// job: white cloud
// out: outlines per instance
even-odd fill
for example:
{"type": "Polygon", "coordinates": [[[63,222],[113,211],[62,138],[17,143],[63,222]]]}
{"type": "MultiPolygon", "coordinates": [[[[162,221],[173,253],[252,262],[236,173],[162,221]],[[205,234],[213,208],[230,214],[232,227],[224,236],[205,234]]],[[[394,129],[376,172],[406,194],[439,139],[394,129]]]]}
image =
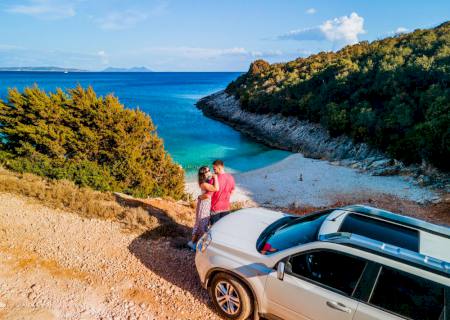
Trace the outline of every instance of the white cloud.
{"type": "MultiPolygon", "coordinates": [[[[129,67],[139,65],[146,65],[155,70],[170,71],[189,71],[246,70],[250,62],[258,58],[262,58],[272,62],[278,62],[282,60],[288,60],[285,53],[279,50],[268,51],[262,50],[249,50],[243,47],[213,48],[181,46],[167,47],[150,47],[133,50],[126,49],[110,52],[101,48],[94,52],[76,52],[53,50],[40,50],[21,47],[7,43],[0,44],[0,67],[16,67],[53,66],[91,70],[99,70],[111,65],[121,67],[129,67]]],[[[298,53],[290,53],[290,58],[298,57],[298,53]]]]}
{"type": "Polygon", "coordinates": [[[294,57],[298,57],[298,53],[293,56],[289,55],[289,60],[286,53],[279,50],[264,50],[251,49],[239,46],[222,48],[208,47],[180,46],[150,46],[132,50],[124,48],[123,50],[116,50],[110,54],[111,65],[123,67],[127,67],[131,65],[144,65],[149,66],[152,70],[165,71],[243,71],[248,69],[248,65],[253,61],[257,59],[264,59],[270,62],[277,62],[290,60],[294,57]]]}
{"type": "Polygon", "coordinates": [[[153,50],[167,53],[172,55],[188,57],[188,58],[205,59],[209,59],[227,55],[235,56],[238,55],[247,55],[248,51],[245,48],[239,47],[221,49],[215,48],[188,47],[168,47],[166,48],[158,48],[150,49],[151,51],[153,50]]]}
{"type": "Polygon", "coordinates": [[[338,46],[357,43],[359,41],[358,36],[365,33],[364,26],[364,18],[353,12],[348,16],[344,16],[330,20],[328,20],[316,27],[296,30],[291,31],[277,38],[281,40],[298,40],[296,41],[313,40],[320,41],[327,40],[332,42],[338,46]]]}
{"type": "Polygon", "coordinates": [[[106,52],[102,50],[100,51],[98,51],[97,54],[100,58],[102,64],[107,65],[109,62],[109,58],[106,52]]]}
{"type": "Polygon", "coordinates": [[[6,8],[6,12],[17,14],[21,14],[47,19],[60,19],[75,16],[76,12],[75,10],[74,3],[65,1],[55,0],[29,0],[24,4],[13,5],[6,8]]]}
{"type": "Polygon", "coordinates": [[[312,15],[316,13],[318,11],[314,8],[310,8],[305,11],[307,13],[305,14],[309,14],[312,15]]]}
{"type": "Polygon", "coordinates": [[[263,57],[266,58],[273,57],[277,57],[283,55],[283,52],[280,50],[271,50],[267,51],[251,51],[250,54],[252,57],[257,58],[263,57]]]}
{"type": "Polygon", "coordinates": [[[299,41],[314,40],[324,40],[326,39],[324,34],[321,30],[320,27],[316,27],[312,28],[308,28],[300,29],[289,31],[289,32],[279,36],[278,37],[279,40],[295,40],[299,41]]]}
{"type": "Polygon", "coordinates": [[[385,35],[390,36],[394,36],[399,35],[410,32],[411,31],[407,28],[403,27],[398,27],[398,28],[392,31],[387,32],[385,35]]]}
{"type": "Polygon", "coordinates": [[[153,47],[142,50],[147,53],[166,55],[169,55],[173,57],[182,57],[192,59],[213,59],[221,57],[230,56],[237,56],[254,58],[279,56],[283,54],[280,50],[266,51],[254,51],[248,50],[242,47],[222,48],[210,48],[194,47],[181,46],[177,47],[153,47]]]}
{"type": "Polygon", "coordinates": [[[97,22],[103,30],[121,30],[131,28],[148,18],[146,14],[138,11],[132,10],[127,10],[122,12],[112,12],[101,18],[97,19],[97,22]]]}
{"type": "Polygon", "coordinates": [[[52,66],[85,69],[99,69],[104,63],[105,59],[108,59],[108,55],[103,50],[96,53],[88,53],[54,50],[39,50],[28,48],[5,44],[0,44],[0,67],[21,67],[52,66]]]}
{"type": "Polygon", "coordinates": [[[358,42],[358,35],[366,33],[363,27],[364,23],[364,18],[363,18],[354,12],[349,16],[345,16],[331,20],[327,20],[325,23],[320,26],[321,31],[325,34],[326,38],[331,41],[342,41],[346,44],[353,44],[358,42]]]}
{"type": "Polygon", "coordinates": [[[22,47],[14,45],[4,44],[0,44],[0,51],[10,51],[23,49],[22,47]]]}
{"type": "Polygon", "coordinates": [[[398,34],[410,32],[408,31],[410,30],[404,27],[398,27],[394,32],[394,34],[398,34]]]}

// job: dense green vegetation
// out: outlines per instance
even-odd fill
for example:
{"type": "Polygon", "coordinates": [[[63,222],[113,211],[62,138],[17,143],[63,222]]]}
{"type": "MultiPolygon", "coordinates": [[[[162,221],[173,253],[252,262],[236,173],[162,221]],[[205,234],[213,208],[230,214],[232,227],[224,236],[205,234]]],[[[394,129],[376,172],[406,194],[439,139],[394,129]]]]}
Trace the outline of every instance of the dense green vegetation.
{"type": "Polygon", "coordinates": [[[48,94],[36,87],[26,88],[22,93],[15,89],[9,90],[7,102],[0,102],[0,142],[0,163],[10,169],[20,172],[30,172],[49,178],[70,180],[81,186],[87,186],[104,191],[120,191],[139,196],[170,196],[177,199],[184,195],[184,171],[171,158],[164,149],[163,142],[157,135],[153,124],[149,116],[138,110],[125,109],[114,95],[98,98],[92,88],[84,89],[80,87],[70,90],[66,93],[60,90],[48,94]]]}
{"type": "Polygon", "coordinates": [[[243,108],[249,111],[259,113],[280,113],[323,124],[334,135],[347,134],[357,141],[364,141],[407,163],[419,163],[424,160],[446,171],[450,170],[450,21],[435,28],[427,30],[417,30],[408,34],[399,35],[370,43],[364,42],[344,48],[337,52],[324,52],[283,64],[270,64],[262,60],[255,61],[250,67],[249,71],[228,86],[227,92],[239,98],[243,108]]]}

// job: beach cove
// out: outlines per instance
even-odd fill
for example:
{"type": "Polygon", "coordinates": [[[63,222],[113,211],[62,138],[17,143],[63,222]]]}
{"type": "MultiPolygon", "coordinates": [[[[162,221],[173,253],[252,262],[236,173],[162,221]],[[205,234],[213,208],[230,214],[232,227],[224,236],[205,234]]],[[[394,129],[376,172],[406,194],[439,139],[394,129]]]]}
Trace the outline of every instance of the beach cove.
{"type": "Polygon", "coordinates": [[[300,153],[293,153],[269,147],[221,122],[206,117],[195,107],[195,103],[201,98],[223,88],[240,73],[74,73],[24,72],[0,72],[2,86],[1,97],[5,98],[8,88],[16,87],[20,90],[35,83],[47,91],[53,91],[59,87],[63,89],[72,88],[78,84],[86,87],[92,85],[98,94],[114,93],[127,108],[137,107],[151,115],[159,135],[163,138],[167,152],[186,170],[186,190],[194,196],[199,192],[194,178],[200,165],[210,165],[215,158],[223,159],[228,170],[236,176],[237,189],[231,200],[253,205],[278,207],[299,206],[324,206],[334,204],[337,198],[357,194],[362,195],[387,194],[421,203],[435,201],[439,197],[435,192],[422,188],[400,176],[373,176],[355,169],[332,165],[328,161],[306,158],[300,153]]]}
{"type": "MultiPolygon", "coordinates": [[[[264,168],[236,174],[237,187],[231,201],[240,202],[245,206],[257,205],[282,208],[315,207],[322,207],[344,202],[366,202],[373,198],[392,197],[399,200],[406,200],[421,204],[440,202],[444,191],[430,185],[424,186],[420,179],[429,178],[420,174],[427,169],[416,166],[408,166],[363,143],[355,143],[347,136],[331,137],[327,130],[318,124],[298,120],[294,117],[284,117],[279,114],[260,115],[243,110],[237,100],[223,91],[219,91],[198,101],[197,106],[208,117],[226,123],[237,130],[258,141],[274,148],[289,150],[295,153],[288,157],[264,168]]],[[[447,183],[448,175],[431,172],[438,183],[447,183]],[[442,180],[436,179],[436,175],[442,180]]],[[[196,196],[198,193],[196,183],[187,182],[186,191],[196,196]]]]}

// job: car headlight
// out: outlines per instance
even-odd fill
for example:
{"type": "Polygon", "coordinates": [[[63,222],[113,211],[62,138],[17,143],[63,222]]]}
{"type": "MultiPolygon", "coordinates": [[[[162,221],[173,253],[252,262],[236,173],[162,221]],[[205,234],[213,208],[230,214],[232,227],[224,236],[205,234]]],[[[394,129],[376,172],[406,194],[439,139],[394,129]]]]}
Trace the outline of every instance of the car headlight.
{"type": "Polygon", "coordinates": [[[212,241],[212,238],[210,232],[208,232],[204,234],[197,243],[196,251],[204,252],[212,241]]]}

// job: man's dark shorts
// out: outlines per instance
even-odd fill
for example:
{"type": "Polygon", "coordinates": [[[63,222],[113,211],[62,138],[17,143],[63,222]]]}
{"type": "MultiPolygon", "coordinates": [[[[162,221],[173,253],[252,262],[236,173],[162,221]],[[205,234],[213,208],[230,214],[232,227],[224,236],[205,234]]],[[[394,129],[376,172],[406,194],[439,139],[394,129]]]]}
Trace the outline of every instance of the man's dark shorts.
{"type": "Polygon", "coordinates": [[[229,212],[231,211],[224,211],[226,212],[221,212],[217,213],[213,212],[210,213],[210,224],[212,225],[214,224],[222,218],[231,213],[229,212]]]}

